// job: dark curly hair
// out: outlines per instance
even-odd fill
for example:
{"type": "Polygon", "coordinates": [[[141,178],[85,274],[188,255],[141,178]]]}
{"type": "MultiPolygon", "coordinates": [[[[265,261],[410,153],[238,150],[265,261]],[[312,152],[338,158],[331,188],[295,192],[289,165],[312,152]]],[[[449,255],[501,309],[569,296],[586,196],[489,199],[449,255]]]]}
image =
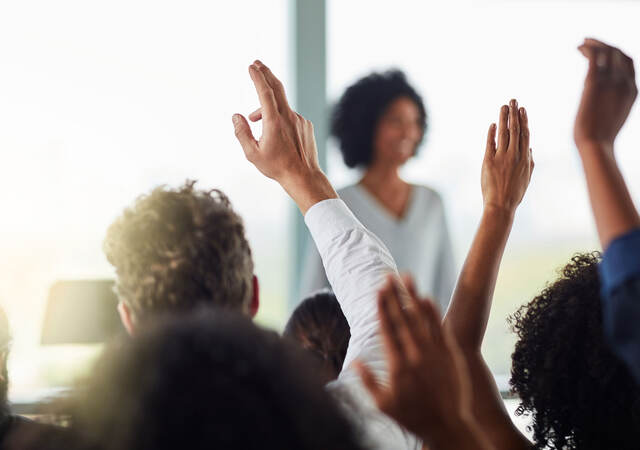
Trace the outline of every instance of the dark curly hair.
{"type": "Polygon", "coordinates": [[[348,87],[334,108],[331,120],[331,132],[338,140],[345,164],[349,167],[366,166],[371,163],[373,156],[373,142],[375,131],[380,119],[393,101],[402,97],[407,97],[415,103],[419,110],[422,135],[426,134],[427,126],[427,115],[425,106],[421,97],[407,81],[404,73],[399,70],[391,70],[383,73],[373,73],[359,80],[354,84],[348,87]]]}
{"type": "Polygon", "coordinates": [[[342,369],[350,338],[350,327],[334,294],[329,291],[321,291],[303,300],[292,314],[284,329],[283,336],[295,342],[317,359],[326,374],[327,382],[336,378],[342,369]]]}
{"type": "Polygon", "coordinates": [[[218,306],[247,312],[253,293],[253,263],[242,220],[233,210],[227,197],[219,190],[204,191],[195,189],[195,181],[189,181],[176,190],[159,187],[147,195],[142,196],[109,227],[103,247],[109,262],[115,267],[117,276],[116,287],[120,299],[128,305],[138,320],[149,312],[183,311],[191,309],[202,302],[218,306]]]}
{"type": "Polygon", "coordinates": [[[532,414],[535,448],[572,449],[640,449],[640,389],[624,365],[614,355],[606,345],[603,332],[598,264],[602,256],[597,252],[583,254],[576,254],[560,273],[560,278],[546,288],[528,304],[521,307],[509,320],[519,339],[512,357],[511,385],[514,392],[519,395],[521,402],[516,414],[532,414]]]}
{"type": "Polygon", "coordinates": [[[193,449],[290,449],[311,450],[330,449],[353,450],[360,449],[353,428],[314,372],[315,364],[307,364],[307,355],[272,332],[258,328],[247,318],[236,313],[202,308],[189,314],[171,317],[164,316],[142,328],[136,339],[124,339],[108,348],[98,362],[88,383],[83,389],[78,389],[72,429],[78,433],[88,449],[89,444],[99,444],[91,450],[156,450],[186,448],[193,449]]]}

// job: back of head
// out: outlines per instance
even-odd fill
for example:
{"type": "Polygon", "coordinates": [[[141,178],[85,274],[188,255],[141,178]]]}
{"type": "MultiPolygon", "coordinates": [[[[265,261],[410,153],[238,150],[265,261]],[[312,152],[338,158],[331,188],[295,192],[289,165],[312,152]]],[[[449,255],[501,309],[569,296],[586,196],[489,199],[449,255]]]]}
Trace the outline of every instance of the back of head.
{"type": "Polygon", "coordinates": [[[605,448],[637,449],[640,441],[640,389],[624,366],[607,347],[603,334],[598,263],[601,256],[597,253],[575,255],[562,271],[560,278],[546,288],[528,304],[521,307],[510,320],[519,339],[512,357],[511,385],[522,401],[517,413],[530,413],[533,417],[534,439],[538,448],[599,449],[605,448]]]}
{"type": "Polygon", "coordinates": [[[203,303],[247,313],[253,293],[253,263],[242,220],[233,210],[227,197],[219,190],[205,191],[195,189],[194,182],[190,182],[175,190],[158,187],[149,194],[141,197],[110,226],[104,244],[104,250],[109,261],[116,269],[117,277],[116,285],[119,296],[138,320],[153,312],[187,311],[203,303]]]}
{"type": "Polygon", "coordinates": [[[294,311],[285,327],[283,336],[294,341],[315,358],[320,364],[323,369],[323,379],[328,382],[336,378],[342,369],[350,338],[350,329],[346,319],[334,294],[328,291],[321,291],[305,299],[294,311]]]}
{"type": "Polygon", "coordinates": [[[250,449],[357,449],[350,426],[317,379],[304,363],[304,355],[272,333],[258,328],[247,318],[231,312],[202,310],[169,321],[161,320],[139,332],[135,339],[123,342],[108,349],[98,363],[79,409],[74,427],[88,442],[104,450],[138,450],[235,448],[250,449]]]}

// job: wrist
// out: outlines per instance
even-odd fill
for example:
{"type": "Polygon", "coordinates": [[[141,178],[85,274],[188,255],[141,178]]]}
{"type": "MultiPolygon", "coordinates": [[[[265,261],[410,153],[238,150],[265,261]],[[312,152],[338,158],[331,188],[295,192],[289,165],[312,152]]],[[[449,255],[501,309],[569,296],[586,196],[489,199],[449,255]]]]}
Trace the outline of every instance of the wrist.
{"type": "Polygon", "coordinates": [[[613,141],[605,140],[588,139],[580,140],[576,139],[576,145],[581,156],[583,156],[596,153],[601,154],[613,154],[614,145],[613,141]]]}
{"type": "Polygon", "coordinates": [[[504,220],[511,222],[514,218],[517,205],[508,205],[492,202],[488,202],[484,204],[483,211],[483,217],[489,217],[496,218],[504,220]]]}
{"type": "Polygon", "coordinates": [[[458,417],[449,417],[447,421],[433,433],[429,436],[423,436],[423,440],[429,444],[430,448],[437,450],[460,449],[462,448],[471,450],[472,449],[484,450],[488,448],[487,441],[472,417],[456,416],[458,417]]]}
{"type": "Polygon", "coordinates": [[[294,173],[278,181],[281,185],[297,205],[303,215],[315,204],[326,199],[337,198],[339,197],[325,175],[320,168],[315,168],[304,172],[294,173]]]}

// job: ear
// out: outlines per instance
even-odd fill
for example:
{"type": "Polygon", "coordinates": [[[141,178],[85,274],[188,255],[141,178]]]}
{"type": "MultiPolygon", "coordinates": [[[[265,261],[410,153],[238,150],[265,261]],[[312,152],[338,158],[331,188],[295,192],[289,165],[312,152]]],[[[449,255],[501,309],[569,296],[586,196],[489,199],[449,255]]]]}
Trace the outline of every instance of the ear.
{"type": "Polygon", "coordinates": [[[259,284],[257,276],[253,275],[253,293],[251,301],[249,308],[249,313],[251,318],[255,317],[258,311],[259,307],[259,284]]]}
{"type": "Polygon", "coordinates": [[[128,306],[121,300],[118,304],[117,308],[119,315],[124,327],[129,335],[133,337],[135,329],[132,312],[130,310],[128,306]]]}

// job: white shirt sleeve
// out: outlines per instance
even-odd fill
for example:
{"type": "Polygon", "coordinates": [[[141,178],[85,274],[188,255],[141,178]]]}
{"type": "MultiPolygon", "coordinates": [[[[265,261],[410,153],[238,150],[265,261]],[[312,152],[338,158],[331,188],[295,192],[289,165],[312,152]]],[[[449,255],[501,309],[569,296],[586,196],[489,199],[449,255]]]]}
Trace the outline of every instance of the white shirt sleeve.
{"type": "Polygon", "coordinates": [[[372,357],[377,360],[385,359],[381,351],[377,356],[366,350],[372,344],[378,349],[379,342],[372,342],[377,337],[379,326],[377,311],[377,294],[389,274],[397,274],[397,269],[392,256],[383,243],[360,223],[341,199],[330,199],[318,203],[308,210],[305,216],[305,221],[318,248],[329,281],[350,327],[351,338],[343,367],[348,367],[355,358],[368,360],[372,357]]]}
{"type": "Polygon", "coordinates": [[[306,212],[305,221],[317,246],[325,268],[327,276],[350,327],[351,336],[343,368],[338,379],[328,385],[329,391],[337,395],[351,419],[360,431],[362,440],[367,448],[378,450],[417,450],[422,448],[422,442],[387,416],[380,412],[351,365],[356,358],[366,363],[381,382],[386,382],[388,371],[379,332],[379,322],[377,312],[377,294],[389,274],[397,274],[397,269],[391,254],[382,242],[359,222],[341,199],[330,199],[318,203],[306,212]]]}

